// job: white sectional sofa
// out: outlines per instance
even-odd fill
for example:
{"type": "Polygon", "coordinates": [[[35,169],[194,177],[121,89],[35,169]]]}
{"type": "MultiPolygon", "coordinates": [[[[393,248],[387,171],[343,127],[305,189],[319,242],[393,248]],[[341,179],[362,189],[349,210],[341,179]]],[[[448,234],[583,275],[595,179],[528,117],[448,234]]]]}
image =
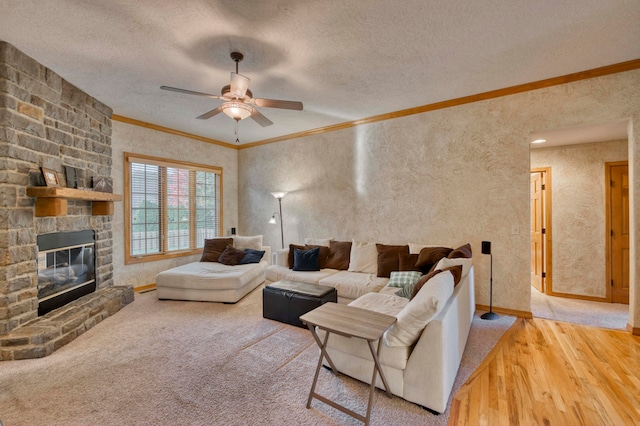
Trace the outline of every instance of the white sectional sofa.
{"type": "Polygon", "coordinates": [[[251,237],[233,237],[226,240],[233,240],[233,245],[239,250],[259,250],[265,252],[260,261],[256,263],[230,265],[218,262],[216,256],[207,258],[207,249],[203,250],[203,260],[182,265],[159,273],[156,277],[156,293],[158,299],[165,299],[199,301],[235,303],[266,280],[264,273],[271,257],[271,250],[269,246],[262,246],[262,236],[255,236],[251,237]]]}
{"type": "MultiPolygon", "coordinates": [[[[306,282],[335,287],[338,293],[338,302],[395,316],[399,319],[384,335],[380,359],[381,365],[393,394],[420,405],[431,411],[438,413],[445,411],[466,343],[475,310],[474,283],[474,272],[471,258],[443,258],[431,270],[444,269],[446,271],[429,278],[411,300],[397,295],[398,288],[388,287],[389,278],[379,277],[374,272],[359,272],[326,268],[312,272],[291,270],[288,265],[289,249],[276,251],[276,264],[266,267],[265,276],[268,281],[289,280],[306,282]],[[457,271],[460,280],[455,284],[454,273],[445,268],[456,265],[463,265],[457,271]]],[[[326,349],[340,372],[370,384],[373,365],[367,342],[331,334],[326,349]]],[[[423,248],[434,246],[410,245],[411,254],[418,254],[423,248]]],[[[382,388],[382,381],[378,376],[377,387],[382,388]]]]}

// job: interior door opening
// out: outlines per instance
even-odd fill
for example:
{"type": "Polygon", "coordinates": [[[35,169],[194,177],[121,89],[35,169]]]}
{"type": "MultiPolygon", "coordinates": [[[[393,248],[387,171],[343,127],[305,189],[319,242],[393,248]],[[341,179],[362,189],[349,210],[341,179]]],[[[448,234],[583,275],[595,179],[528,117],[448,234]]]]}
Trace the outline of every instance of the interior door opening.
{"type": "Polygon", "coordinates": [[[629,181],[628,162],[616,162],[606,163],[606,184],[607,192],[606,196],[607,204],[607,243],[606,247],[607,257],[606,269],[607,273],[607,301],[614,303],[629,304],[629,181]]]}
{"type": "Polygon", "coordinates": [[[551,206],[550,189],[550,176],[551,172],[550,168],[539,168],[531,170],[530,178],[531,235],[531,285],[543,294],[548,294],[551,289],[551,278],[550,251],[551,221],[550,210],[551,206]]]}

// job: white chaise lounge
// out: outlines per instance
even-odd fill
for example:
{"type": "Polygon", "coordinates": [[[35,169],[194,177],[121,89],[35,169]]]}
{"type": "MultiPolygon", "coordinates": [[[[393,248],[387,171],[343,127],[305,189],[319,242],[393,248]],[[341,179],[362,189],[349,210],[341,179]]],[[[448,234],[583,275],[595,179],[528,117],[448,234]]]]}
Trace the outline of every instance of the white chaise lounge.
{"type": "MultiPolygon", "coordinates": [[[[235,303],[265,281],[264,272],[271,257],[271,250],[269,246],[261,246],[262,236],[259,236],[259,243],[250,245],[265,252],[261,260],[257,263],[231,265],[220,263],[216,261],[202,261],[190,263],[161,272],[156,277],[156,291],[158,299],[166,299],[217,302],[235,303]]],[[[235,246],[241,249],[247,249],[242,244],[241,237],[233,238],[235,246]]]]}

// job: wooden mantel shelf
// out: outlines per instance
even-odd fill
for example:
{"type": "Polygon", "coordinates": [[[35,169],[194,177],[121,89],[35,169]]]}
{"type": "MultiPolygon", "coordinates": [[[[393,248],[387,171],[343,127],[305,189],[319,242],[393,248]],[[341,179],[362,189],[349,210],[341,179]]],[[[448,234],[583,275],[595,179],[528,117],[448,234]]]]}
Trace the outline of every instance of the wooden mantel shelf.
{"type": "Polygon", "coordinates": [[[67,215],[67,200],[71,199],[76,200],[81,200],[92,201],[92,213],[94,216],[99,215],[112,215],[114,210],[113,205],[113,201],[122,201],[122,195],[102,192],[60,187],[27,187],[27,195],[30,197],[37,197],[35,217],[58,216],[63,216],[67,215]]]}

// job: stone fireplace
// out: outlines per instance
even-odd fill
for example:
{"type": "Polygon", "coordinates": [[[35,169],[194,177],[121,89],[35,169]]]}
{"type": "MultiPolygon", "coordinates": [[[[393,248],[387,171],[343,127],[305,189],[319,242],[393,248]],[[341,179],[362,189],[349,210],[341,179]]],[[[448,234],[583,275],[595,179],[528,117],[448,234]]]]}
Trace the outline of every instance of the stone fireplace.
{"type": "MultiPolygon", "coordinates": [[[[132,300],[132,288],[114,287],[113,281],[111,212],[92,213],[92,201],[69,200],[66,214],[55,216],[36,216],[36,199],[27,195],[27,187],[42,185],[41,166],[57,172],[61,186],[65,184],[64,165],[83,171],[78,185],[89,187],[89,177],[110,177],[112,160],[111,143],[111,109],[7,43],[0,41],[0,360],[37,357],[49,354],[132,300]],[[95,291],[39,317],[39,273],[42,263],[64,267],[61,253],[59,262],[39,257],[38,243],[45,234],[90,231],[95,239],[91,249],[94,260],[93,286],[95,291]]],[[[84,267],[70,265],[68,269],[49,272],[56,278],[80,272],[84,267]]]]}

